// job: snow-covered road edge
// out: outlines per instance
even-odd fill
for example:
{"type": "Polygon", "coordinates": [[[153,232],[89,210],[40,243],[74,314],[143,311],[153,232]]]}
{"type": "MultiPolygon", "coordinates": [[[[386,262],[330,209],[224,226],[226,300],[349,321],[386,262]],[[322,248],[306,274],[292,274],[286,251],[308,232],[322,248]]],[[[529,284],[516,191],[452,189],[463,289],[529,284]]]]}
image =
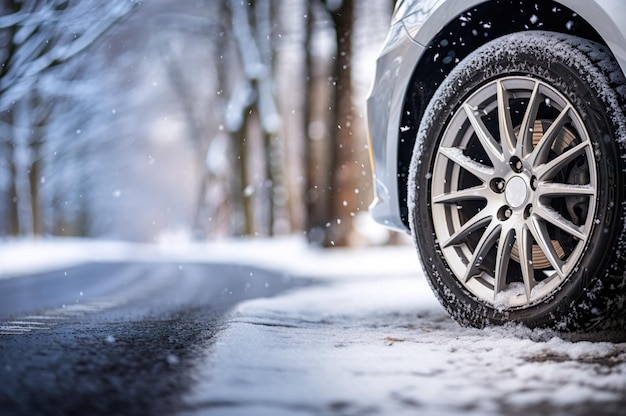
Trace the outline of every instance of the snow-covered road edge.
{"type": "Polygon", "coordinates": [[[86,263],[111,262],[157,262],[180,263],[192,262],[203,263],[231,263],[280,271],[295,276],[367,276],[385,273],[396,274],[415,274],[420,269],[415,252],[411,246],[379,247],[365,247],[350,249],[339,248],[328,250],[310,247],[302,237],[283,237],[270,239],[239,239],[197,243],[181,242],[166,242],[158,244],[146,244],[112,241],[64,238],[29,240],[0,241],[0,279],[52,270],[67,268],[86,263]]]}

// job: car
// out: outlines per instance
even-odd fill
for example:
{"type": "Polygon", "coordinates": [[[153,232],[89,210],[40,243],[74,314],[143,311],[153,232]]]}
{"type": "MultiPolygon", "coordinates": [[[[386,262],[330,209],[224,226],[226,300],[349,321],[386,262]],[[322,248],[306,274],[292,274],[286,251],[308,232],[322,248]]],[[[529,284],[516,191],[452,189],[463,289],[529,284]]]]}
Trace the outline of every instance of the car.
{"type": "Polygon", "coordinates": [[[450,315],[462,325],[476,327],[511,324],[532,328],[548,328],[566,333],[587,333],[614,330],[624,332],[626,317],[626,188],[626,4],[621,0],[434,0],[400,1],[395,6],[389,33],[377,61],[375,81],[367,101],[368,141],[374,179],[374,200],[369,209],[374,220],[392,229],[410,233],[416,246],[426,276],[436,296],[450,315]]]}

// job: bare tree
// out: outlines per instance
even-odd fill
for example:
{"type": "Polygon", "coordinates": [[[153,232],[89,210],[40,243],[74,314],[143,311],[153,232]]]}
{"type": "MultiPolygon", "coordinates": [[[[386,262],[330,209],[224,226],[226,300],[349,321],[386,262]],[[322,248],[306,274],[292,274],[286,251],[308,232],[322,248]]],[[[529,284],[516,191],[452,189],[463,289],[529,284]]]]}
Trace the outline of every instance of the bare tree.
{"type": "Polygon", "coordinates": [[[42,152],[45,139],[45,126],[49,123],[57,97],[43,83],[47,74],[72,60],[95,43],[117,22],[131,11],[137,3],[130,0],[122,0],[103,3],[95,0],[63,0],[44,2],[33,0],[10,0],[1,6],[0,33],[0,121],[4,127],[0,131],[0,146],[7,150],[3,164],[6,168],[6,184],[4,202],[8,207],[8,233],[15,234],[28,230],[39,234],[42,230],[40,194],[41,174],[44,162],[42,152]],[[16,152],[22,149],[27,161],[19,163],[16,152]],[[20,210],[31,213],[26,216],[20,216],[20,210]],[[28,180],[19,179],[23,173],[28,180]],[[21,183],[26,190],[19,190],[21,183]]]}
{"type": "Polygon", "coordinates": [[[265,233],[272,234],[273,230],[275,198],[274,192],[278,178],[276,174],[277,170],[272,165],[272,156],[275,148],[274,144],[281,122],[274,96],[274,86],[272,76],[272,60],[271,47],[268,43],[271,38],[269,19],[271,15],[269,0],[261,0],[255,3],[256,13],[251,16],[249,7],[236,0],[231,0],[230,5],[233,32],[243,69],[244,76],[233,92],[227,115],[227,127],[236,145],[239,164],[240,190],[244,197],[243,206],[245,225],[245,234],[251,235],[255,234],[252,196],[256,190],[262,191],[262,200],[265,204],[266,219],[264,222],[268,227],[265,233]],[[264,159],[267,167],[261,180],[256,179],[257,183],[249,183],[255,179],[249,172],[250,163],[249,158],[251,134],[255,125],[259,126],[265,151],[264,159]]]}
{"type": "Polygon", "coordinates": [[[220,233],[218,220],[213,222],[213,218],[224,217],[221,213],[228,203],[228,171],[223,167],[225,163],[216,162],[210,153],[224,144],[224,134],[218,127],[223,121],[225,101],[221,92],[224,68],[220,63],[224,55],[223,34],[226,28],[222,18],[226,12],[222,2],[217,2],[208,6],[205,15],[192,15],[181,12],[162,14],[155,19],[153,27],[155,35],[152,43],[158,50],[172,91],[176,100],[186,127],[186,136],[193,149],[198,180],[193,217],[191,226],[194,234],[198,239],[220,233]]]}
{"type": "Polygon", "coordinates": [[[84,53],[136,5],[131,0],[60,0],[56,1],[12,0],[0,4],[0,234],[55,232],[65,234],[92,232],[141,239],[186,224],[197,237],[257,235],[303,231],[312,243],[324,246],[345,245],[354,242],[353,216],[366,206],[367,174],[363,125],[363,67],[353,68],[363,56],[364,45],[372,49],[363,32],[372,32],[372,21],[385,30],[390,0],[267,0],[214,2],[206,0],[179,3],[168,0],[154,0],[144,5],[134,19],[143,26],[125,26],[105,37],[88,60],[84,53]],[[147,213],[128,227],[122,227],[138,211],[147,213]],[[151,165],[145,161],[156,153],[159,162],[151,165]]]}

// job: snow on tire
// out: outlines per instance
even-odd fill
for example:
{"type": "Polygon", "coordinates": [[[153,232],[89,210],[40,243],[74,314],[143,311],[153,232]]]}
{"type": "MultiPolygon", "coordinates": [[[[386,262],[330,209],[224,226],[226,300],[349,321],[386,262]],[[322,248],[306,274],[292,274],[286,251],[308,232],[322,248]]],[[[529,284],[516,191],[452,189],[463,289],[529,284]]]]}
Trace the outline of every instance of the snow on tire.
{"type": "Polygon", "coordinates": [[[409,205],[412,234],[431,286],[448,312],[461,324],[478,327],[512,322],[567,331],[585,331],[624,327],[626,295],[625,266],[626,235],[624,231],[626,128],[624,112],[626,82],[618,66],[604,45],[567,35],[535,31],[508,35],[484,45],[458,64],[433,97],[422,120],[412,158],[409,182],[409,205]]]}

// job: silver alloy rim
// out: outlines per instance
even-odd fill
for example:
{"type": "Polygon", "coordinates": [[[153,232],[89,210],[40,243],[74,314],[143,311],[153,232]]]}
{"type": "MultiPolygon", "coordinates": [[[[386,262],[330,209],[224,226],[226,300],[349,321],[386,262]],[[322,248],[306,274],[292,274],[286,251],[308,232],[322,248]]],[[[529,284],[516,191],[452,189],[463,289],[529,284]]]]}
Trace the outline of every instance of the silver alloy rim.
{"type": "Polygon", "coordinates": [[[474,295],[498,308],[524,307],[546,299],[574,272],[585,250],[594,221],[597,191],[597,178],[593,147],[580,115],[563,95],[544,82],[526,76],[513,76],[499,79],[485,85],[464,101],[451,119],[442,137],[433,166],[431,194],[433,222],[436,236],[443,255],[456,278],[474,295]]]}

